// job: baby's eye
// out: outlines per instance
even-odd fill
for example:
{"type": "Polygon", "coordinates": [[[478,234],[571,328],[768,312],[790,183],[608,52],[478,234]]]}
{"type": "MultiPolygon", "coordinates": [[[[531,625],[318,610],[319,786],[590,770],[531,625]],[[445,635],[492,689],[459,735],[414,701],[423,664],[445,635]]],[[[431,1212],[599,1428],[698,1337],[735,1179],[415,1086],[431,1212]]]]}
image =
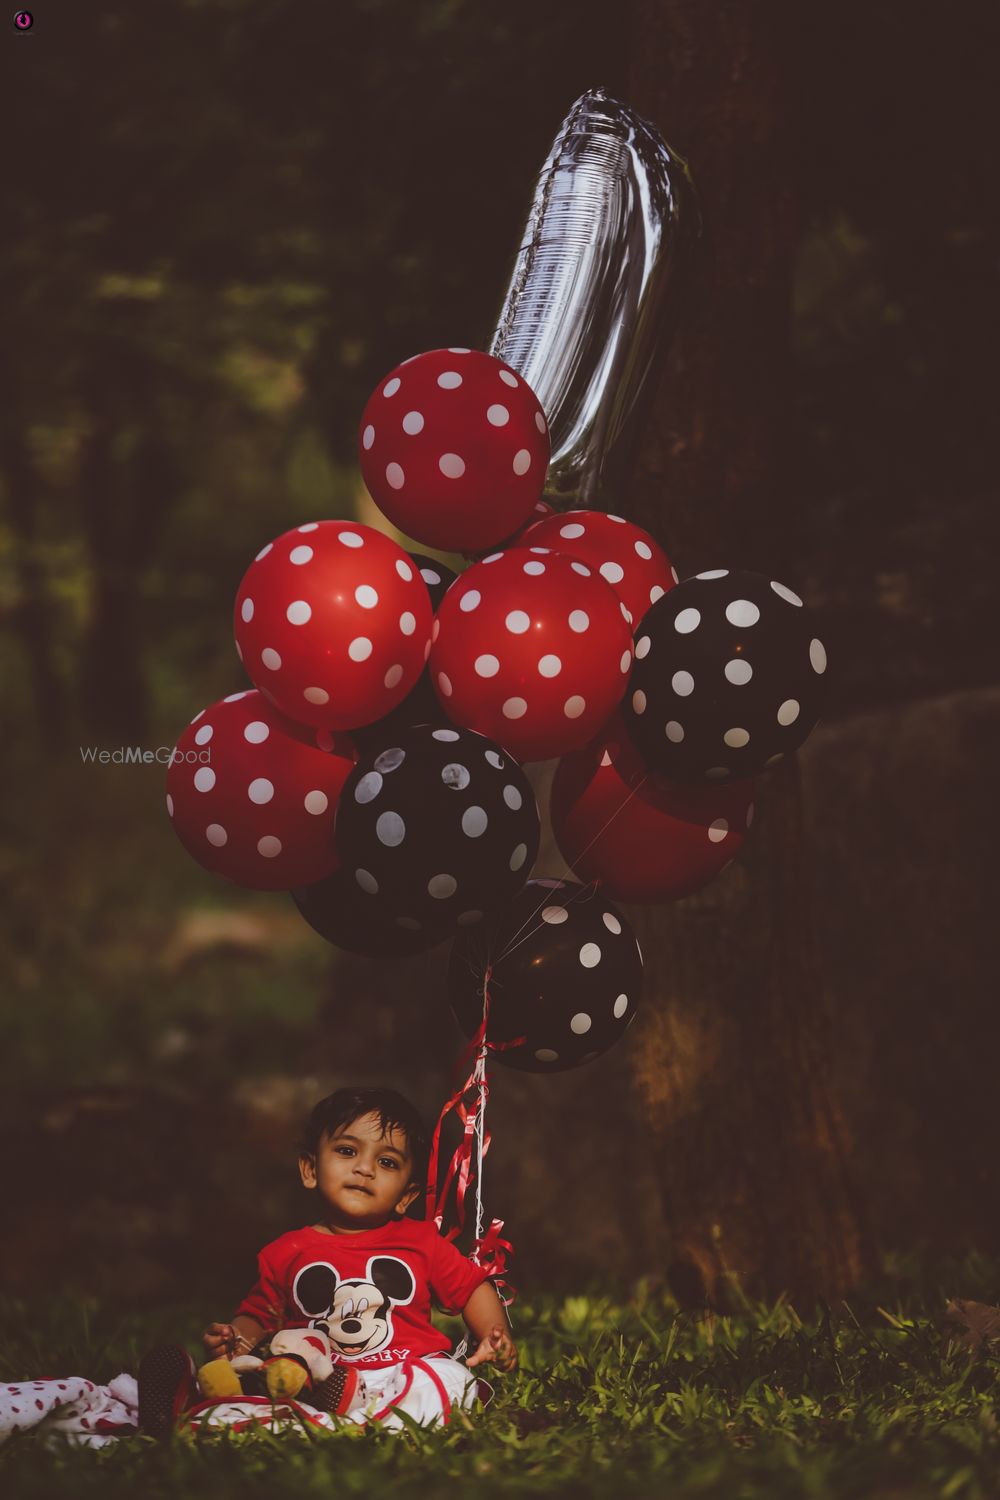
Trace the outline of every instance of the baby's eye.
{"type": "Polygon", "coordinates": [[[398,1168],[398,1163],[393,1158],[381,1158],[379,1163],[380,1165],[394,1170],[398,1168]]]}
{"type": "Polygon", "coordinates": [[[354,1148],[347,1145],[342,1145],[335,1148],[337,1154],[348,1155],[354,1155],[354,1148]]]}

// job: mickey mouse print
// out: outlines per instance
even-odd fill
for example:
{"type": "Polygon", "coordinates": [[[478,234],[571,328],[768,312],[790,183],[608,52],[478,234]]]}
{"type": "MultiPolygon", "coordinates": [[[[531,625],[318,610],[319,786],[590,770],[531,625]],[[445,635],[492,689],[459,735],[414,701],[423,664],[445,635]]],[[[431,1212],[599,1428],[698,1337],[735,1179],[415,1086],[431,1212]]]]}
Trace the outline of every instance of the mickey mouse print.
{"type": "Polygon", "coordinates": [[[376,1255],[369,1259],[364,1276],[342,1279],[330,1261],[313,1263],[300,1270],[294,1280],[292,1294],[295,1305],[309,1320],[312,1325],[326,1332],[336,1352],[343,1358],[353,1359],[382,1351],[394,1343],[393,1306],[410,1304],[416,1288],[413,1272],[405,1262],[394,1257],[376,1255]]]}

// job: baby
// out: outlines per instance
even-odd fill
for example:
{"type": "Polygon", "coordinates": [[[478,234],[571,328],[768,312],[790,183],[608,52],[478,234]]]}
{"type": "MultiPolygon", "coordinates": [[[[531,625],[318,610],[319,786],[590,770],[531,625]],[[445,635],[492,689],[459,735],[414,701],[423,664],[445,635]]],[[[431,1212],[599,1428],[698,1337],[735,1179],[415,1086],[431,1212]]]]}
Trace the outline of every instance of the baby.
{"type": "MultiPolygon", "coordinates": [[[[326,1335],[334,1372],[326,1384],[325,1408],[360,1422],[378,1419],[384,1427],[403,1427],[399,1412],[427,1426],[447,1422],[453,1402],[468,1408],[477,1395],[477,1383],[467,1372],[490,1360],[505,1372],[516,1367],[517,1355],[503,1306],[486,1273],[440,1236],[433,1223],[404,1217],[407,1209],[421,1193],[428,1147],[420,1118],[409,1101],[389,1089],[343,1089],[318,1102],[309,1117],[298,1160],[302,1184],[316,1194],[316,1223],[283,1234],[259,1252],[257,1283],[240,1304],[231,1323],[212,1322],[202,1337],[211,1360],[229,1359],[250,1351],[278,1329],[308,1328],[326,1335]],[[460,1310],[477,1346],[463,1365],[449,1355],[449,1341],[430,1321],[432,1294],[447,1309],[460,1310]]],[[[194,1365],[182,1349],[160,1349],[147,1355],[140,1370],[140,1424],[145,1431],[165,1436],[178,1415],[197,1399],[194,1365]]]]}

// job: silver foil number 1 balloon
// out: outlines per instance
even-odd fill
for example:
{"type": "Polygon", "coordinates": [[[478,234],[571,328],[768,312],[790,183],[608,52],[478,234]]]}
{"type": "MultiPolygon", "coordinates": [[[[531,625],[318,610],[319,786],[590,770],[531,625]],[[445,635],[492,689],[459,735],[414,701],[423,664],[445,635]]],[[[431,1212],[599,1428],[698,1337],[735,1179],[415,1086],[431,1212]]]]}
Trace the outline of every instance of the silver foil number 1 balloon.
{"type": "Polygon", "coordinates": [[[601,490],[613,485],[627,460],[633,434],[644,414],[640,397],[664,349],[677,304],[677,292],[698,226],[697,206],[687,168],[652,125],[598,88],[578,99],[560,129],[541,172],[491,350],[523,375],[546,412],[553,446],[545,497],[558,509],[599,505],[601,490]]]}

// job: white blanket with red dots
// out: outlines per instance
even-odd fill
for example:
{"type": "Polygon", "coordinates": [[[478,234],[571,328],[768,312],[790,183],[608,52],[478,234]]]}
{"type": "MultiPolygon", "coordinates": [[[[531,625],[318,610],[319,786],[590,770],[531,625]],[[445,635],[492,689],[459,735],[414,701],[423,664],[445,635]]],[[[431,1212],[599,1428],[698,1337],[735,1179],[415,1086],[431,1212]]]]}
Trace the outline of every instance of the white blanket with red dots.
{"type": "Polygon", "coordinates": [[[32,1430],[54,1439],[59,1437],[88,1446],[101,1446],[138,1430],[138,1393],[135,1377],[123,1372],[105,1386],[81,1377],[51,1378],[0,1385],[0,1444],[18,1433],[32,1430]]]}

